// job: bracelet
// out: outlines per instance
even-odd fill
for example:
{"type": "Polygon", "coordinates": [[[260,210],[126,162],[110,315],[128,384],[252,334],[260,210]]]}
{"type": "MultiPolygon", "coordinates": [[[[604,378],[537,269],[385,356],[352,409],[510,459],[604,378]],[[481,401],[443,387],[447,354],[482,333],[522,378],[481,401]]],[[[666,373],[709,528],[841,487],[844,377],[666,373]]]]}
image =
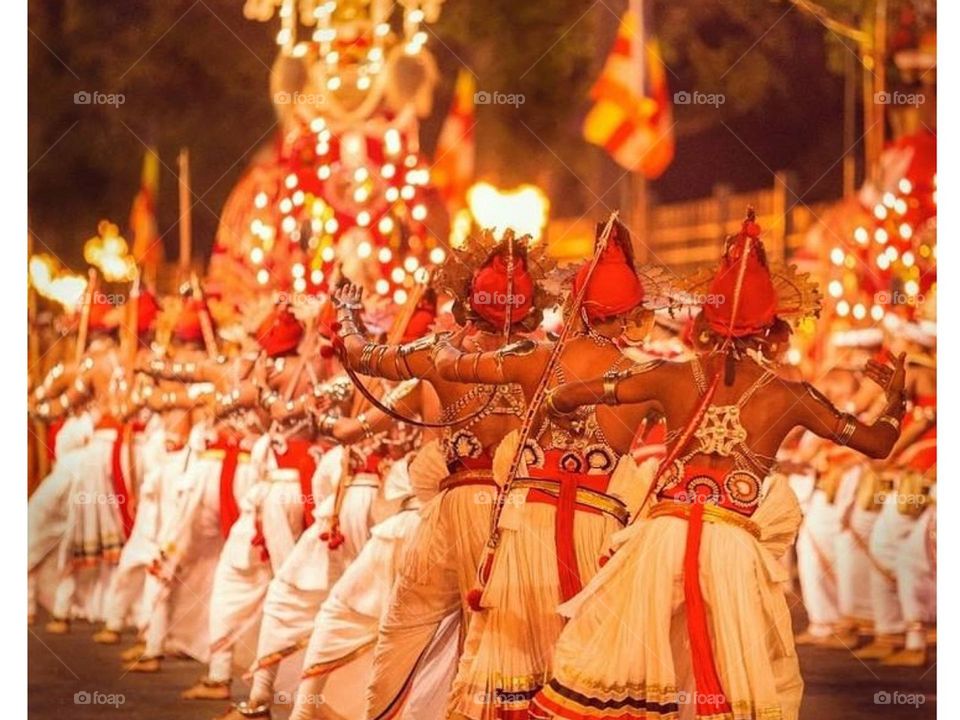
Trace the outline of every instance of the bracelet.
{"type": "Polygon", "coordinates": [[[371,375],[370,367],[370,363],[373,352],[376,348],[376,345],[372,343],[367,343],[362,349],[360,359],[358,365],[358,371],[364,375],[371,375]]]}
{"type": "Polygon", "coordinates": [[[338,419],[331,415],[327,415],[318,423],[318,429],[320,433],[329,436],[333,436],[334,428],[338,419]]]}
{"type": "Polygon", "coordinates": [[[573,410],[565,412],[556,407],[554,400],[557,388],[553,388],[547,392],[544,398],[544,402],[550,412],[555,415],[564,416],[572,415],[577,411],[573,410]]]}
{"type": "Polygon", "coordinates": [[[618,404],[617,393],[620,377],[616,372],[609,372],[603,375],[603,390],[599,402],[605,405],[614,405],[618,404]]]}
{"type": "Polygon", "coordinates": [[[374,432],[366,417],[364,413],[359,413],[356,417],[357,422],[359,423],[363,430],[365,437],[369,438],[373,436],[374,432]]]}
{"type": "Polygon", "coordinates": [[[475,382],[478,375],[478,369],[482,354],[478,352],[475,355],[472,370],[473,378],[475,382]]]}
{"type": "Polygon", "coordinates": [[[856,420],[852,415],[845,413],[840,416],[837,420],[844,420],[844,424],[840,431],[834,435],[834,440],[838,445],[845,446],[847,445],[855,432],[857,423],[856,420]]]}
{"type": "Polygon", "coordinates": [[[898,419],[888,414],[884,414],[876,420],[876,424],[881,424],[879,423],[887,424],[899,433],[901,426],[901,421],[898,419]]]}
{"type": "Polygon", "coordinates": [[[339,337],[344,338],[354,335],[362,335],[352,316],[339,321],[340,325],[338,333],[339,337]]]}
{"type": "MultiPolygon", "coordinates": [[[[376,355],[375,364],[375,370],[374,375],[379,376],[382,374],[382,366],[383,358],[389,349],[389,346],[384,344],[377,346],[378,355],[376,355]]],[[[374,362],[373,358],[371,358],[371,368],[374,368],[373,362],[374,362]]]]}
{"type": "Polygon", "coordinates": [[[456,357],[453,363],[452,368],[452,373],[455,377],[455,381],[459,383],[463,382],[459,369],[459,364],[462,357],[462,353],[459,353],[456,357]]]}

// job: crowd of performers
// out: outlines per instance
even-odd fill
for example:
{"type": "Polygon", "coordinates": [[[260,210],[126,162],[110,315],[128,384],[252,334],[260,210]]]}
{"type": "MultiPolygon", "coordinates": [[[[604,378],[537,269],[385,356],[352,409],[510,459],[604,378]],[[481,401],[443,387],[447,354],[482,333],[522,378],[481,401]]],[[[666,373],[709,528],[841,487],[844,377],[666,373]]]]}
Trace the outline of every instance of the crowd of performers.
{"type": "Polygon", "coordinates": [[[797,718],[803,689],[788,601],[792,547],[810,625],[799,639],[892,664],[923,664],[934,614],[935,336],[918,323],[904,323],[893,338],[867,331],[834,338],[842,357],[825,370],[816,390],[785,363],[792,325],[817,313],[819,296],[807,277],[768,262],[753,216],[726,242],[717,268],[683,279],[634,265],[630,235],[614,218],[597,229],[595,255],[578,267],[559,270],[530,239],[482,233],[450,255],[438,276],[390,316],[342,278],[326,304],[278,302],[266,319],[213,354],[205,341],[209,316],[198,296],[182,302],[168,339],[155,342],[157,301],[142,291],[135,306],[140,341],[132,377],[121,360],[113,309],[94,301],[88,316],[90,339],[76,363],[57,365],[31,394],[31,412],[48,422],[59,421],[53,468],[29,501],[31,622],[39,604],[48,611],[47,633],[68,633],[77,620],[100,624],[95,643],[132,644],[121,653],[128,672],[160,673],[165,655],[184,654],[205,664],[204,676],[182,693],[183,702],[220,701],[220,718],[265,718],[276,701],[293,700],[292,718],[308,718],[797,718]],[[545,309],[563,309],[547,324],[545,309]]]}

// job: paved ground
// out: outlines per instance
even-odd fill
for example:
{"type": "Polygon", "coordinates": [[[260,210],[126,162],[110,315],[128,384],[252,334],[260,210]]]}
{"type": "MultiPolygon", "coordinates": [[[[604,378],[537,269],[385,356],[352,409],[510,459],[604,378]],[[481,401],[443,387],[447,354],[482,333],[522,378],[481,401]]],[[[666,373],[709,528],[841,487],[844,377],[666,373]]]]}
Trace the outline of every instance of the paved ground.
{"type": "MultiPolygon", "coordinates": [[[[208,720],[220,712],[224,705],[220,703],[184,704],[177,702],[177,693],[202,674],[203,668],[192,661],[177,659],[166,660],[162,674],[155,675],[122,674],[118,648],[95,645],[89,639],[93,628],[78,623],[69,636],[50,636],[43,631],[42,620],[29,630],[29,717],[41,720],[102,720],[112,718],[127,720],[208,720]]],[[[936,716],[936,667],[919,670],[886,669],[874,663],[865,665],[846,652],[803,648],[801,652],[801,665],[807,685],[801,720],[925,720],[936,716]]],[[[286,713],[276,713],[275,718],[285,717],[286,713]]]]}

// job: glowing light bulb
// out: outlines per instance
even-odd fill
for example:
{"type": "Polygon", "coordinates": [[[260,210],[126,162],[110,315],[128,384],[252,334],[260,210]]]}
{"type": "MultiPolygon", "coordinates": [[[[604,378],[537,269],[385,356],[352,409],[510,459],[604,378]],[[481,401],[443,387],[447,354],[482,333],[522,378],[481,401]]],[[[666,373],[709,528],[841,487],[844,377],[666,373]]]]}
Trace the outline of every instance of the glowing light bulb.
{"type": "Polygon", "coordinates": [[[366,241],[362,241],[358,246],[357,251],[358,258],[365,259],[371,256],[372,250],[371,244],[366,241]]]}
{"type": "Polygon", "coordinates": [[[262,285],[268,284],[269,276],[269,272],[265,268],[261,268],[257,273],[256,278],[258,283],[262,285]]]}
{"type": "Polygon", "coordinates": [[[286,187],[289,189],[293,189],[297,186],[298,182],[297,176],[292,173],[287,175],[284,182],[286,187]]]}
{"type": "Polygon", "coordinates": [[[898,188],[901,193],[907,195],[911,193],[913,189],[911,182],[906,178],[902,178],[898,184],[898,188]]]}
{"type": "Polygon", "coordinates": [[[377,280],[375,286],[376,292],[381,295],[385,295],[389,292],[390,286],[389,282],[385,279],[381,278],[382,279],[377,280]]]}
{"type": "Polygon", "coordinates": [[[257,265],[262,264],[264,257],[264,250],[260,247],[253,247],[250,252],[250,256],[251,262],[257,265]]]}
{"type": "Polygon", "coordinates": [[[396,173],[396,166],[391,163],[386,163],[381,168],[381,173],[382,177],[386,179],[390,179],[394,177],[396,173]]]}
{"type": "Polygon", "coordinates": [[[879,305],[874,305],[871,309],[871,316],[873,320],[878,321],[882,320],[885,313],[883,308],[879,305]]]}
{"type": "Polygon", "coordinates": [[[295,278],[303,278],[305,274],[305,266],[301,263],[295,263],[291,269],[292,276],[295,278]]]}
{"type": "Polygon", "coordinates": [[[904,239],[910,239],[913,235],[913,228],[907,223],[902,223],[899,228],[899,232],[900,236],[904,239]]]}
{"type": "Polygon", "coordinates": [[[293,283],[293,287],[296,292],[304,292],[306,288],[306,280],[303,278],[296,278],[293,283]]]}
{"type": "Polygon", "coordinates": [[[401,305],[405,303],[407,299],[407,293],[404,289],[399,289],[394,292],[393,297],[395,304],[401,305]]]}
{"type": "Polygon", "coordinates": [[[828,291],[831,296],[835,298],[840,298],[843,294],[843,287],[842,283],[838,280],[834,280],[829,283],[828,287],[828,291]]]}
{"type": "Polygon", "coordinates": [[[385,264],[390,262],[392,258],[392,253],[390,249],[386,247],[382,247],[378,252],[378,261],[385,264]]]}
{"type": "Polygon", "coordinates": [[[394,222],[390,216],[385,216],[381,218],[378,224],[378,228],[381,233],[386,234],[391,233],[394,227],[394,222]]]}
{"type": "Polygon", "coordinates": [[[856,241],[862,245],[866,245],[869,240],[869,233],[865,227],[860,226],[855,229],[854,233],[854,237],[856,241]]]}
{"type": "Polygon", "coordinates": [[[357,224],[362,227],[365,227],[369,225],[371,220],[370,213],[366,211],[360,211],[357,216],[357,224]]]}
{"type": "Polygon", "coordinates": [[[318,269],[315,269],[311,271],[310,277],[311,283],[315,285],[319,285],[323,280],[323,275],[322,271],[318,269]]]}
{"type": "Polygon", "coordinates": [[[887,208],[880,204],[878,204],[874,209],[874,214],[876,218],[882,220],[887,217],[887,208]]]}
{"type": "Polygon", "coordinates": [[[331,168],[327,165],[321,165],[317,171],[317,175],[320,180],[325,180],[329,178],[331,174],[331,168]]]}
{"type": "Polygon", "coordinates": [[[402,150],[400,132],[394,128],[389,128],[384,134],[384,140],[385,152],[389,155],[398,155],[402,150]]]}
{"type": "Polygon", "coordinates": [[[858,303],[853,307],[852,312],[855,319],[861,320],[866,317],[866,309],[864,305],[860,303],[858,303]]]}
{"type": "Polygon", "coordinates": [[[324,262],[332,262],[335,257],[335,252],[332,246],[325,246],[321,252],[321,257],[324,262]]]}
{"type": "Polygon", "coordinates": [[[901,260],[905,267],[912,267],[915,263],[915,256],[911,251],[907,251],[902,254],[901,260]]]}
{"type": "Polygon", "coordinates": [[[440,247],[434,247],[430,252],[430,259],[433,263],[438,265],[444,262],[446,255],[444,249],[440,247]]]}
{"type": "Polygon", "coordinates": [[[838,316],[842,317],[846,317],[850,311],[850,307],[848,301],[842,300],[837,303],[836,310],[838,316]]]}
{"type": "Polygon", "coordinates": [[[267,194],[263,192],[259,192],[255,197],[255,208],[262,209],[266,207],[268,200],[267,194]]]}
{"type": "Polygon", "coordinates": [[[336,218],[329,218],[324,224],[324,228],[327,233],[332,234],[336,233],[339,228],[339,224],[336,218]]]}
{"type": "Polygon", "coordinates": [[[427,215],[427,211],[425,205],[419,204],[414,206],[411,212],[412,217],[417,221],[421,221],[425,219],[427,215]]]}
{"type": "Polygon", "coordinates": [[[388,202],[396,202],[399,198],[400,194],[399,190],[395,187],[389,187],[385,192],[385,197],[388,202]]]}
{"type": "Polygon", "coordinates": [[[845,257],[844,251],[840,247],[836,247],[832,249],[831,254],[830,253],[831,261],[836,265],[842,265],[845,257]]]}
{"type": "Polygon", "coordinates": [[[334,91],[338,90],[341,86],[341,78],[338,76],[333,76],[328,78],[326,85],[329,90],[334,91]]]}
{"type": "Polygon", "coordinates": [[[878,228],[874,234],[874,238],[877,243],[882,245],[887,243],[889,238],[887,231],[883,228],[878,228]]]}
{"type": "Polygon", "coordinates": [[[395,267],[391,272],[391,278],[393,282],[397,284],[402,283],[405,277],[405,271],[400,267],[395,267]]]}

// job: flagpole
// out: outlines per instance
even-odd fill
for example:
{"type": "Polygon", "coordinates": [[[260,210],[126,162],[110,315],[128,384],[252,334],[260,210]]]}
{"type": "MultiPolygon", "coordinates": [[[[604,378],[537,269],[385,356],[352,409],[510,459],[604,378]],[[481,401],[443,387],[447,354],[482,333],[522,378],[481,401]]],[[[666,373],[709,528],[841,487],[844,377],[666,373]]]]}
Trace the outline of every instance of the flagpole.
{"type": "MultiPolygon", "coordinates": [[[[643,171],[635,171],[630,174],[628,186],[631,197],[630,208],[630,226],[635,258],[638,263],[645,263],[648,258],[647,205],[647,182],[643,171]]],[[[629,0],[629,10],[636,19],[636,35],[631,43],[631,61],[633,68],[633,74],[638,90],[638,97],[645,97],[645,21],[643,0],[629,0]]]]}

